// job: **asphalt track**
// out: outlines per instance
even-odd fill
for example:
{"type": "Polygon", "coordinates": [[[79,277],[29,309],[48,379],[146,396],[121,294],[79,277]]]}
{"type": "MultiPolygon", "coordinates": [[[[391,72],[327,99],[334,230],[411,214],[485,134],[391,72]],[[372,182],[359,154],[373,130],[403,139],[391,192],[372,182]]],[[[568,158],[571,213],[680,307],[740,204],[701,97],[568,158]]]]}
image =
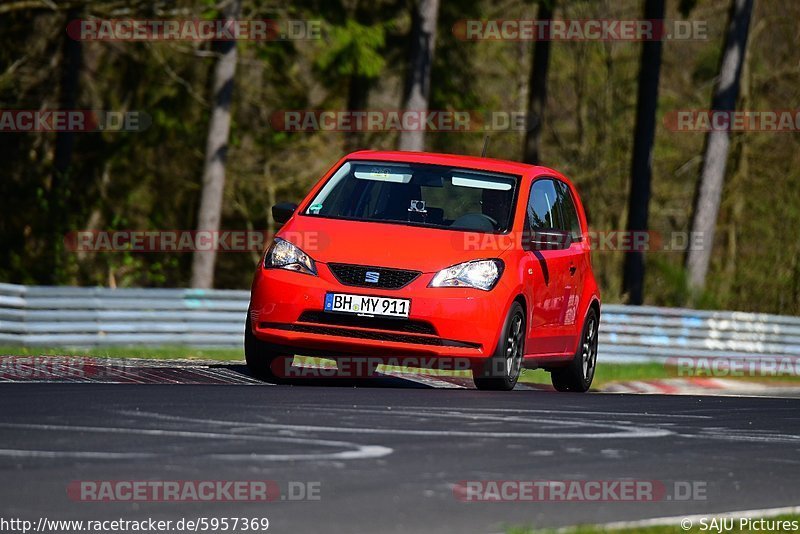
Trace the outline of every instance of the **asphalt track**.
{"type": "Polygon", "coordinates": [[[569,394],[522,389],[506,393],[480,392],[459,387],[441,388],[392,376],[354,383],[338,379],[308,381],[290,385],[260,384],[239,365],[205,367],[178,362],[166,362],[134,369],[125,366],[123,375],[95,374],[49,376],[5,373],[0,392],[0,516],[28,519],[171,519],[201,517],[268,517],[271,532],[501,532],[511,525],[545,527],[776,507],[800,504],[800,400],[790,399],[602,394],[569,394]],[[285,494],[290,481],[319,483],[319,500],[256,502],[80,502],[66,492],[71,482],[83,480],[192,480],[275,481],[285,494]],[[472,480],[625,480],[654,481],[668,492],[653,502],[464,502],[459,483],[472,480]],[[693,482],[705,491],[688,500],[678,500],[673,489],[675,483],[693,482]]]}

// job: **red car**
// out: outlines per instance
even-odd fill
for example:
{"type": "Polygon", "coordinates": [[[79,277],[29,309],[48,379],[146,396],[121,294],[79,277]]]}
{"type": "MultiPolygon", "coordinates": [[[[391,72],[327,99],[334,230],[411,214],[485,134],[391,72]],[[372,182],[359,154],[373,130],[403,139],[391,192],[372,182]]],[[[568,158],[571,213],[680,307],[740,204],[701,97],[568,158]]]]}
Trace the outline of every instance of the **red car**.
{"type": "Polygon", "coordinates": [[[596,368],[600,297],[591,266],[586,216],[574,185],[554,169],[494,159],[425,153],[362,151],[344,157],[317,183],[300,205],[281,203],[272,208],[274,219],[283,225],[256,270],[245,332],[245,353],[248,366],[255,375],[270,379],[280,375],[274,362],[299,354],[335,358],[367,357],[370,362],[421,362],[413,367],[447,367],[446,362],[466,362],[479,389],[510,390],[516,385],[522,366],[548,370],[557,391],[588,391],[596,368]]]}

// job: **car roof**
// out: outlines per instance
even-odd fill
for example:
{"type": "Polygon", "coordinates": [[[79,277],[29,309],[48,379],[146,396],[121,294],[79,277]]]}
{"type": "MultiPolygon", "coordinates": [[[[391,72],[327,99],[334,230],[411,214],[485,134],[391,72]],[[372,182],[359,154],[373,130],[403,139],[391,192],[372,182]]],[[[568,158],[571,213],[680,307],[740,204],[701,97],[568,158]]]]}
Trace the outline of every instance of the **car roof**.
{"type": "Polygon", "coordinates": [[[379,160],[401,162],[459,166],[479,170],[491,171],[519,175],[526,175],[553,174],[561,178],[562,174],[550,168],[513,161],[471,156],[424,152],[362,150],[349,154],[345,159],[356,160],[379,160]]]}

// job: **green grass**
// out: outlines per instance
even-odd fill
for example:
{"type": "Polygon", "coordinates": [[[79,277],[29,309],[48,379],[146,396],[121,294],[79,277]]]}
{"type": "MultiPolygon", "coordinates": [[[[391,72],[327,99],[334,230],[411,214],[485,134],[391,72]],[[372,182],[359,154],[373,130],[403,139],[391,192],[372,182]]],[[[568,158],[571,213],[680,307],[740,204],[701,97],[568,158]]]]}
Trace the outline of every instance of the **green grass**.
{"type": "MultiPolygon", "coordinates": [[[[599,362],[593,383],[593,388],[601,387],[612,382],[667,379],[672,378],[679,378],[677,368],[659,363],[643,363],[617,364],[599,362]]],[[[800,376],[794,375],[770,376],[719,376],[715,377],[708,374],[697,373],[697,378],[719,378],[757,382],[767,382],[771,384],[784,383],[791,385],[800,383],[800,376]]],[[[542,370],[524,370],[520,380],[524,382],[538,384],[550,384],[550,374],[542,370]]]]}
{"type": "MultiPolygon", "coordinates": [[[[675,376],[675,372],[667,369],[663,364],[655,363],[611,364],[604,364],[600,362],[597,367],[593,387],[603,386],[611,382],[656,379],[661,379],[675,376]]],[[[525,369],[520,379],[523,382],[539,384],[550,384],[550,374],[543,370],[531,370],[525,369]]]]}
{"type": "MultiPolygon", "coordinates": [[[[693,534],[716,533],[720,531],[711,524],[712,518],[721,521],[719,517],[709,514],[705,530],[699,521],[694,521],[693,527],[687,530],[683,529],[679,524],[666,526],[635,527],[615,529],[610,529],[599,526],[580,526],[561,529],[537,529],[526,527],[513,527],[506,530],[506,534],[598,534],[603,533],[626,534],[671,534],[676,533],[693,534]]],[[[739,519],[735,517],[733,529],[728,530],[727,528],[721,531],[726,534],[731,533],[752,533],[764,534],[764,532],[797,532],[797,530],[787,529],[759,530],[757,524],[755,529],[748,528],[746,524],[742,530],[740,526],[739,519]]],[[[788,514],[762,519],[765,521],[786,521],[800,523],[800,514],[788,514]]],[[[750,520],[752,524],[761,518],[750,520]]]]}

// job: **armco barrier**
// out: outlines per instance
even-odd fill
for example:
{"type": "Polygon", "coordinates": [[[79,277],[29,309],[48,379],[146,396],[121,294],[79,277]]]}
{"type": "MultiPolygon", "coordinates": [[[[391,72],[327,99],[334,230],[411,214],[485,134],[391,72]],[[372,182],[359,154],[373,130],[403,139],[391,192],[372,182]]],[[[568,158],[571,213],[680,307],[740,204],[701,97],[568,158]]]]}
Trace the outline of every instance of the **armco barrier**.
{"type": "MultiPolygon", "coordinates": [[[[28,286],[0,284],[0,345],[17,346],[77,347],[143,345],[183,345],[197,347],[238,347],[242,345],[242,336],[249,295],[249,291],[178,289],[124,289],[28,286]]],[[[721,311],[710,311],[607,304],[603,306],[600,333],[600,359],[607,361],[643,361],[682,357],[720,356],[746,359],[761,356],[781,356],[800,357],[800,317],[721,311]]]]}
{"type": "Polygon", "coordinates": [[[123,289],[29,286],[0,284],[0,344],[5,345],[64,347],[84,347],[118,345],[174,345],[230,347],[241,346],[243,330],[249,295],[248,291],[176,289],[123,289]]]}

